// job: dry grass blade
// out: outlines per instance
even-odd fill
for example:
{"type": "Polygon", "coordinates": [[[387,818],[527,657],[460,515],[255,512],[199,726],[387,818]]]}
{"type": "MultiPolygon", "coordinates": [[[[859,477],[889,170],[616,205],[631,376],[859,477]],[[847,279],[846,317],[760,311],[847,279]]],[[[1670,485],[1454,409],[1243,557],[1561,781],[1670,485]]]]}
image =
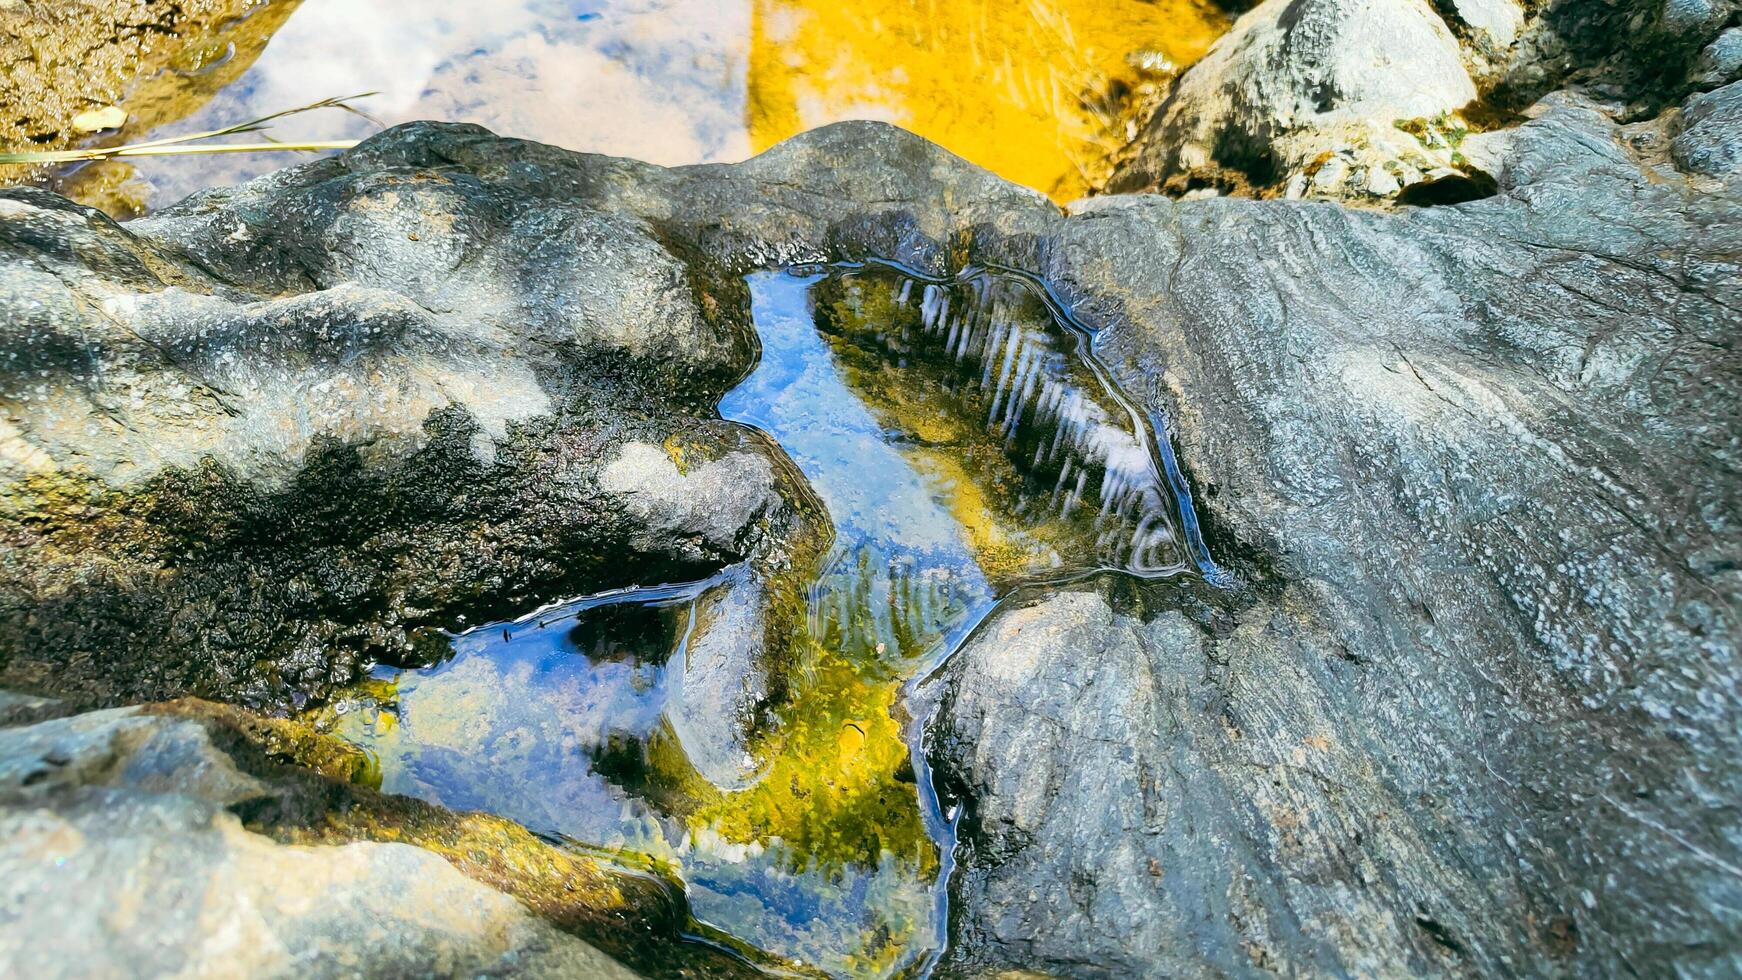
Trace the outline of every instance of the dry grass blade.
{"type": "Polygon", "coordinates": [[[293,115],[325,108],[337,108],[369,119],[367,115],[349,104],[350,100],[364,98],[376,93],[368,92],[355,95],[329,98],[217,129],[115,146],[52,151],[0,152],[0,164],[35,164],[77,162],[123,157],[293,150],[309,151],[348,148],[357,144],[355,140],[247,143],[199,143],[206,140],[231,135],[261,131],[272,121],[293,115]]]}

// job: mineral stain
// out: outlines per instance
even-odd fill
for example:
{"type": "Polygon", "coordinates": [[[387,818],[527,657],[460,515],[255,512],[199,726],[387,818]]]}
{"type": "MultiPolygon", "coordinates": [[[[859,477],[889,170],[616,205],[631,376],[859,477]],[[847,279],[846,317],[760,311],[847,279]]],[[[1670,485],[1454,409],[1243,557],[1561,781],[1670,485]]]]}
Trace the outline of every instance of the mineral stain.
{"type": "Polygon", "coordinates": [[[668,715],[674,684],[712,591],[730,587],[728,572],[709,580],[597,594],[452,636],[453,658],[425,671],[387,671],[331,712],[340,732],[376,756],[384,790],[502,815],[638,865],[661,867],[684,882],[697,926],[770,965],[844,975],[887,975],[926,964],[945,939],[941,897],[953,837],[932,793],[921,744],[924,720],[907,717],[906,684],[944,659],[1011,588],[1110,569],[1149,579],[1207,570],[1169,480],[1164,450],[1093,360],[1092,337],[1064,314],[1041,283],[1016,273],[973,269],[951,280],[931,280],[885,264],[756,273],[748,278],[761,362],[720,404],[720,415],[771,434],[826,505],[835,539],[818,570],[769,601],[803,603],[802,630],[782,653],[783,695],[749,737],[755,776],[747,786],[715,786],[692,762],[668,715]]]}

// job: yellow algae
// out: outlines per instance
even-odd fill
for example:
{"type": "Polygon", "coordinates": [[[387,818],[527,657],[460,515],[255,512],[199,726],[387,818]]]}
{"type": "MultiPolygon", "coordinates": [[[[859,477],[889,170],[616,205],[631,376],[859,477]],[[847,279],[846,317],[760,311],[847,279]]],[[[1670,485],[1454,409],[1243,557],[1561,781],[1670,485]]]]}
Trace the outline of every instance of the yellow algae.
{"type": "Polygon", "coordinates": [[[1109,155],[1128,140],[1132,95],[1198,59],[1229,24],[1226,15],[1205,0],[1029,0],[1025,4],[980,0],[878,0],[854,4],[801,0],[755,0],[752,15],[747,109],[752,147],[758,151],[809,128],[844,119],[871,118],[899,124],[998,174],[1066,202],[1101,182],[1109,155]]]}
{"type": "Polygon", "coordinates": [[[797,870],[807,866],[835,868],[850,864],[875,868],[885,852],[916,865],[928,875],[937,855],[921,821],[916,788],[899,777],[910,763],[907,747],[892,713],[899,680],[817,646],[800,670],[803,686],[779,713],[781,722],[757,748],[768,764],[758,783],[738,793],[711,794],[690,814],[691,825],[706,826],[730,841],[768,843],[776,839],[786,845],[797,870]]]}

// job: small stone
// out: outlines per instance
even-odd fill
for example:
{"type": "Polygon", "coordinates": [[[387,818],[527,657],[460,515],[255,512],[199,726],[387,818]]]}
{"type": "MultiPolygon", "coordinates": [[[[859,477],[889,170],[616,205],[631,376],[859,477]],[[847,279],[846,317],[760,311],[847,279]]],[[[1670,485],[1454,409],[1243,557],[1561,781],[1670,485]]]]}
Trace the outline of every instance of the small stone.
{"type": "Polygon", "coordinates": [[[70,124],[73,131],[80,133],[91,133],[123,127],[129,117],[127,111],[120,106],[111,105],[82,112],[74,116],[70,124]]]}
{"type": "Polygon", "coordinates": [[[1724,31],[1709,45],[1703,50],[1696,65],[1693,80],[1696,85],[1707,86],[1720,86],[1735,80],[1742,75],[1742,28],[1733,27],[1724,31]]]}
{"type": "Polygon", "coordinates": [[[1396,193],[1401,187],[1400,183],[1396,177],[1383,167],[1372,167],[1367,174],[1366,189],[1369,194],[1378,197],[1388,197],[1396,193]]]}
{"type": "Polygon", "coordinates": [[[1340,157],[1334,157],[1324,163],[1314,175],[1312,180],[1313,188],[1320,193],[1333,194],[1337,192],[1349,174],[1350,168],[1348,163],[1340,157]]]}

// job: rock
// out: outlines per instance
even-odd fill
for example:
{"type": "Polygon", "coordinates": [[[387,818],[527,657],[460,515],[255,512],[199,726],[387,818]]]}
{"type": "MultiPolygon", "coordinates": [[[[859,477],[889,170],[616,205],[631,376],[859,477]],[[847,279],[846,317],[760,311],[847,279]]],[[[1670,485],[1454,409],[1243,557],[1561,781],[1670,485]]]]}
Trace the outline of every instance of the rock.
{"type": "MultiPolygon", "coordinates": [[[[1242,16],[1205,57],[1184,74],[1110,184],[1117,191],[1160,185],[1183,191],[1195,180],[1256,189],[1285,185],[1292,174],[1312,171],[1328,152],[1352,160],[1355,170],[1375,170],[1391,160],[1409,161],[1424,171],[1436,162],[1415,139],[1393,127],[1395,122],[1432,118],[1457,111],[1477,96],[1455,40],[1430,7],[1417,0],[1269,0],[1242,16]]],[[[1315,186],[1332,197],[1366,193],[1359,182],[1344,190],[1342,182],[1315,178],[1315,186]]]]}
{"type": "MultiPolygon", "coordinates": [[[[1000,613],[951,666],[938,752],[958,770],[972,772],[973,825],[953,899],[966,918],[956,955],[976,964],[1098,975],[1178,976],[1332,972],[1374,976],[1432,974],[1463,967],[1499,973],[1508,955],[1532,938],[1514,913],[1527,901],[1513,874],[1501,868],[1472,869],[1457,857],[1458,825],[1406,817],[1414,806],[1380,778],[1370,755],[1383,744],[1350,743],[1333,693],[1316,688],[1310,670],[1292,658],[1283,622],[1252,619],[1218,644],[1177,610],[1143,614],[1115,610],[1101,592],[1068,592],[1000,613]],[[1215,654],[1232,646],[1241,652],[1237,670],[1215,654]]],[[[1553,960],[1540,955],[1515,967],[1548,967],[1553,960]]]]}
{"type": "Polygon", "coordinates": [[[700,563],[709,555],[741,550],[739,535],[754,525],[764,512],[781,507],[772,466],[766,457],[742,451],[701,463],[692,470],[680,467],[663,448],[640,442],[629,442],[600,474],[600,487],[622,499],[622,507],[642,525],[635,543],[644,550],[655,551],[697,541],[694,560],[700,563]]]}
{"type": "Polygon", "coordinates": [[[1729,191],[1703,192],[1673,170],[1646,171],[1605,115],[1565,100],[1515,132],[1493,197],[1451,207],[1376,214],[1311,203],[1099,198],[1063,221],[975,241],[980,257],[1041,272],[1091,328],[1116,377],[1167,415],[1215,556],[1248,583],[1229,595],[1126,585],[1009,608],[989,621],[934,681],[933,764],[966,810],[954,897],[953,972],[972,974],[1009,967],[1068,975],[1356,974],[1614,974],[1640,962],[1694,976],[1735,972],[1742,928],[1728,911],[1741,864],[1729,812],[1742,790],[1737,726],[1742,534],[1741,362],[1732,347],[1742,205],[1729,191]]]}
{"type": "Polygon", "coordinates": [[[0,725],[17,723],[18,719],[29,718],[46,709],[51,709],[58,703],[52,699],[37,697],[0,689],[0,725]]]}
{"type": "Polygon", "coordinates": [[[1736,81],[1712,92],[1696,95],[1688,100],[1679,121],[1679,133],[1671,142],[1671,154],[1678,166],[1687,171],[1711,177],[1730,178],[1742,173],[1742,81],[1736,81]]]}
{"type": "Polygon", "coordinates": [[[782,649],[765,612],[770,602],[769,587],[750,569],[740,566],[727,570],[720,583],[698,601],[694,630],[683,650],[684,662],[675,670],[665,716],[683,746],[690,765],[718,789],[731,791],[752,785],[758,764],[745,745],[745,735],[755,729],[758,712],[769,703],[772,681],[764,667],[769,649],[782,649]]]}
{"type": "Polygon", "coordinates": [[[767,442],[697,411],[746,363],[749,340],[639,218],[582,207],[521,207],[476,178],[454,183],[340,169],[286,195],[268,195],[282,180],[205,201],[124,228],[40,191],[0,193],[0,334],[11,357],[0,381],[0,474],[7,479],[0,584],[0,671],[13,685],[45,687],[108,703],[201,693],[262,707],[296,707],[354,678],[367,659],[414,662],[442,655],[434,629],[517,614],[551,599],[639,582],[692,579],[815,534],[811,503],[789,472],[770,465],[767,442]],[[685,451],[699,476],[644,471],[630,500],[601,484],[600,471],[630,445],[685,451]],[[89,525],[89,507],[111,516],[89,525]]]}
{"type": "Polygon", "coordinates": [[[1694,67],[1700,51],[1715,40],[1735,9],[1733,0],[1557,0],[1530,7],[1517,41],[1505,53],[1484,56],[1476,74],[1486,107],[1503,113],[1521,111],[1558,89],[1571,89],[1618,109],[1630,120],[1648,118],[1684,99],[1692,87],[1707,84],[1699,81],[1694,67]]]}
{"type": "Polygon", "coordinates": [[[73,116],[70,125],[74,131],[82,134],[96,132],[106,129],[118,129],[127,122],[127,113],[125,109],[113,105],[85,111],[73,116]]]}
{"type": "Polygon", "coordinates": [[[1726,46],[1719,34],[1735,5],[1727,0],[1567,0],[1523,6],[1511,0],[1480,0],[1435,5],[1347,0],[1270,0],[1245,14],[1199,63],[1189,68],[1125,152],[1107,186],[1112,191],[1159,189],[1177,197],[1202,185],[1260,197],[1313,195],[1367,205],[1402,204],[1413,173],[1455,168],[1473,185],[1485,185],[1490,176],[1461,145],[1472,136],[1508,133],[1531,107],[1562,88],[1603,103],[1628,122],[1649,119],[1695,90],[1728,82],[1726,46]],[[1370,179],[1384,169],[1399,180],[1370,179]],[[1325,173],[1332,159],[1348,164],[1325,173]]]}
{"type": "MultiPolygon", "coordinates": [[[[11,579],[0,634],[42,690],[99,676],[184,690],[204,682],[280,704],[401,640],[328,631],[337,609],[402,629],[459,609],[530,608],[568,585],[744,568],[776,591],[815,557],[803,487],[769,454],[779,512],[730,534],[679,503],[708,493],[703,469],[766,445],[705,416],[747,358],[741,273],[768,266],[880,255],[937,275],[969,261],[1034,271],[1094,331],[1094,351],[1176,446],[1215,557],[1247,584],[1227,593],[1184,582],[1122,587],[996,618],[939,678],[938,766],[966,807],[954,968],[1092,969],[1045,934],[1051,926],[1136,973],[1242,971],[1272,962],[1303,972],[1611,973],[1642,962],[1694,974],[1734,969],[1737,760],[1738,410],[1742,373],[1732,347],[1742,207],[1727,187],[1649,163],[1600,111],[1562,98],[1489,148],[1494,195],[1446,207],[1358,212],[1324,203],[1113,196],[1079,202],[1069,215],[889,126],[850,123],[806,135],[742,165],[664,170],[429,123],[397,128],[346,154],[195,199],[123,229],[47,195],[12,192],[0,323],[30,324],[6,408],[17,478],[0,493],[11,579]],[[503,378],[529,377],[550,406],[514,408],[493,390],[440,393],[406,370],[400,398],[383,411],[419,429],[395,438],[371,415],[319,420],[278,449],[185,382],[191,409],[169,397],[174,366],[223,367],[261,391],[334,377],[387,342],[444,370],[466,367],[448,344],[470,344],[503,378]],[[175,462],[146,477],[84,430],[90,403],[176,442],[190,419],[223,457],[218,478],[175,462]],[[620,264],[558,296],[542,292],[537,268],[502,273],[537,245],[531,229],[558,229],[561,248],[625,251],[620,264]],[[176,288],[190,312],[141,343],[100,316],[143,328],[176,288]],[[238,679],[180,672],[208,655],[218,645],[238,679]],[[195,356],[265,346],[247,372],[195,356]],[[1125,775],[1163,757],[1180,762],[1131,794],[1125,775]],[[662,556],[630,546],[653,527],[678,529],[662,556]],[[128,592],[140,580],[202,583],[169,596],[128,592]],[[60,597],[100,585],[127,601],[62,604],[60,597]],[[1065,684],[1084,691],[1092,727],[1062,701],[1065,684]],[[653,325],[618,322],[617,304],[660,316],[653,325]],[[1243,963],[1205,935],[1249,939],[1243,963]],[[33,385],[97,396],[38,402],[33,385]],[[536,302],[486,295],[527,281],[536,302]],[[102,473],[63,482],[89,452],[102,473]],[[1167,713],[1202,703],[1211,721],[1167,713]],[[240,651],[272,650],[270,672],[240,651]],[[1196,806],[1228,819],[1190,824],[1196,806]]],[[[780,695],[778,670],[756,671],[735,639],[697,666],[695,728],[742,715],[736,690],[780,695]]],[[[752,620],[723,611],[720,637],[754,635],[752,620]]]]}
{"type": "Polygon", "coordinates": [[[1524,24],[1525,16],[1523,8],[1513,0],[1455,0],[1453,7],[1459,21],[1482,36],[1480,41],[1489,51],[1503,51],[1511,46],[1517,38],[1524,24]]]}
{"type": "Polygon", "coordinates": [[[1703,31],[1722,19],[1727,11],[1713,0],[1663,0],[1660,22],[1666,30],[1681,33],[1691,33],[1703,31]]]}
{"type": "Polygon", "coordinates": [[[1696,84],[1709,87],[1721,86],[1738,79],[1742,74],[1742,28],[1733,27],[1724,31],[1702,51],[1696,66],[1694,80],[1696,84]]]}
{"type": "Polygon", "coordinates": [[[242,973],[252,976],[452,975],[512,971],[518,976],[634,976],[589,945],[533,917],[513,899],[463,876],[439,855],[406,844],[357,843],[339,847],[286,846],[245,830],[229,808],[260,795],[264,787],[213,746],[204,728],[195,721],[114,710],[0,731],[0,906],[7,924],[0,932],[0,967],[7,975],[36,977],[242,973]]]}

